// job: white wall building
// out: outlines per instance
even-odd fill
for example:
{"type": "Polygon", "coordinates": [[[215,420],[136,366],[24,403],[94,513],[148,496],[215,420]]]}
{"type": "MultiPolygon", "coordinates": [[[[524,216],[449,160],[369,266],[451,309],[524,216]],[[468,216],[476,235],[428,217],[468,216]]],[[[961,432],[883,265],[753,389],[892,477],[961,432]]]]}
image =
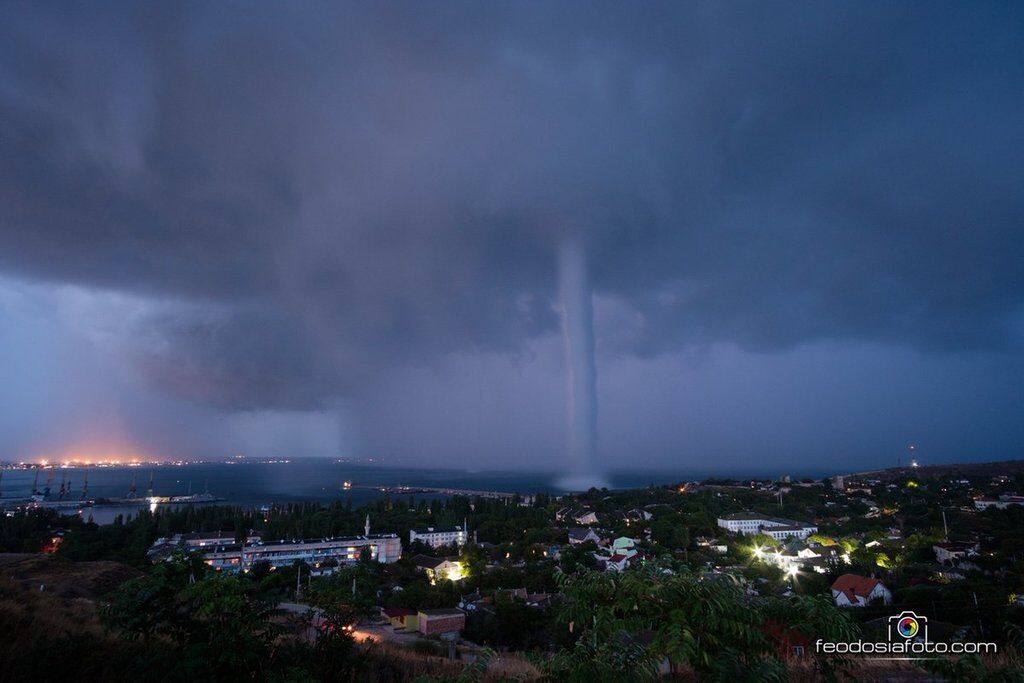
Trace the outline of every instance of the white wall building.
{"type": "Polygon", "coordinates": [[[1024,497],[1020,496],[1014,496],[1004,495],[997,499],[987,498],[979,498],[974,501],[975,507],[980,510],[984,510],[990,507],[994,507],[998,509],[1005,509],[1012,505],[1024,505],[1024,497]]]}
{"type": "Polygon", "coordinates": [[[809,524],[805,524],[792,520],[771,517],[754,513],[733,513],[718,519],[718,526],[731,532],[749,535],[764,533],[778,540],[784,540],[788,538],[804,539],[818,530],[816,526],[809,524]]]}
{"type": "Polygon", "coordinates": [[[466,545],[469,538],[466,525],[447,528],[436,528],[432,527],[416,530],[410,530],[410,543],[420,541],[433,548],[454,544],[460,546],[466,545]]]}
{"type": "Polygon", "coordinates": [[[315,574],[329,574],[337,567],[358,561],[364,549],[368,547],[371,559],[384,563],[394,563],[401,557],[401,543],[397,534],[376,534],[366,536],[263,542],[257,537],[249,537],[244,544],[226,539],[222,542],[197,544],[193,540],[180,537],[159,540],[150,551],[150,557],[154,560],[166,555],[175,547],[180,547],[200,553],[207,565],[219,570],[234,572],[250,570],[256,563],[265,562],[276,568],[291,566],[297,559],[307,563],[315,574]]]}
{"type": "Polygon", "coordinates": [[[978,554],[981,546],[977,543],[951,542],[942,542],[933,545],[933,550],[936,556],[936,560],[941,563],[952,563],[978,554]]]}

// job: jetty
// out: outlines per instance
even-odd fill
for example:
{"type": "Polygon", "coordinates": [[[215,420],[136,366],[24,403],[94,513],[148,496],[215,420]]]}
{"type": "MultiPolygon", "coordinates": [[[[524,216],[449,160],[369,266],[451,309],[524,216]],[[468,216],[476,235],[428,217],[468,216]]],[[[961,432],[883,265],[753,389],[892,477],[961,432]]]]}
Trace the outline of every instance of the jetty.
{"type": "Polygon", "coordinates": [[[478,490],[442,487],[394,485],[351,485],[345,487],[345,491],[354,488],[379,491],[384,493],[403,494],[414,494],[435,493],[452,496],[462,496],[509,500],[520,494],[513,492],[509,492],[486,490],[478,490]]]}

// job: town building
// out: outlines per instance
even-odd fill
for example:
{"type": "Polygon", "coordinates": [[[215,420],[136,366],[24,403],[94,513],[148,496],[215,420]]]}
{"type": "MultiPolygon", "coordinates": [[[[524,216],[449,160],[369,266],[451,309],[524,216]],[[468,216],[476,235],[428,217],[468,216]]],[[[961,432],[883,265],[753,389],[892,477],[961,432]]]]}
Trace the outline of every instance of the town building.
{"type": "Polygon", "coordinates": [[[629,567],[631,557],[620,553],[616,553],[608,557],[598,557],[599,562],[604,562],[605,570],[608,571],[623,571],[629,567]]]}
{"type": "MultiPolygon", "coordinates": [[[[235,532],[216,531],[214,532],[197,532],[181,534],[180,539],[181,544],[188,550],[193,551],[212,546],[228,544],[236,542],[236,536],[235,532]]],[[[260,541],[261,537],[257,535],[249,535],[247,539],[249,543],[255,543],[260,541]]]]}
{"type": "Polygon", "coordinates": [[[492,611],[494,601],[493,596],[486,596],[482,595],[478,587],[473,593],[462,595],[458,604],[459,608],[465,611],[483,610],[492,611]]]}
{"type": "Polygon", "coordinates": [[[588,525],[598,523],[597,515],[591,509],[584,507],[563,507],[555,512],[555,517],[556,521],[562,521],[571,520],[581,525],[588,525]]]}
{"type": "Polygon", "coordinates": [[[803,539],[812,534],[817,532],[818,528],[814,525],[802,523],[792,520],[767,516],[756,513],[741,512],[726,515],[718,519],[718,526],[731,532],[749,535],[762,533],[778,540],[784,540],[792,537],[803,539]]]}
{"type": "Polygon", "coordinates": [[[634,508],[624,513],[624,518],[628,524],[635,523],[642,523],[650,520],[653,518],[653,514],[644,509],[634,508]]]}
{"type": "Polygon", "coordinates": [[[414,610],[406,608],[394,607],[389,608],[381,608],[381,617],[395,629],[418,630],[418,613],[414,610]]]}
{"type": "Polygon", "coordinates": [[[598,522],[597,514],[592,511],[583,511],[573,517],[574,521],[578,524],[583,525],[590,525],[599,523],[598,522]]]}
{"type": "Polygon", "coordinates": [[[997,498],[979,498],[974,501],[976,509],[983,510],[993,507],[999,509],[1005,509],[1012,505],[1024,505],[1024,496],[1008,495],[1004,495],[997,498]]]}
{"type": "Polygon", "coordinates": [[[613,553],[620,553],[628,555],[636,554],[636,547],[638,544],[638,540],[633,538],[623,536],[614,539],[611,545],[611,549],[613,553]]]}
{"type": "Polygon", "coordinates": [[[468,525],[464,525],[447,528],[438,528],[432,527],[410,530],[410,544],[419,541],[433,548],[449,545],[464,546],[470,538],[468,531],[468,525]]]}
{"type": "Polygon", "coordinates": [[[422,555],[418,555],[412,558],[415,566],[426,574],[432,584],[439,580],[448,580],[457,581],[463,578],[464,575],[463,568],[457,557],[443,557],[439,558],[422,555]]]}
{"type": "Polygon", "coordinates": [[[843,551],[842,547],[837,545],[826,546],[819,544],[809,545],[797,540],[792,540],[783,547],[774,549],[761,548],[755,549],[755,556],[762,561],[776,566],[788,573],[799,571],[804,568],[809,567],[815,572],[824,574],[834,567],[844,564],[848,564],[850,558],[843,551]]]}
{"type": "Polygon", "coordinates": [[[728,552],[727,544],[712,538],[700,536],[696,538],[696,543],[698,547],[719,554],[724,554],[728,552]]]}
{"type": "Polygon", "coordinates": [[[980,547],[979,543],[957,542],[941,542],[933,545],[933,550],[936,556],[936,560],[941,563],[952,563],[978,554],[980,547]]]}
{"type": "Polygon", "coordinates": [[[457,633],[465,628],[466,612],[456,608],[443,608],[441,609],[420,609],[417,616],[417,630],[425,635],[438,635],[450,633],[457,633]]]}
{"type": "Polygon", "coordinates": [[[887,605],[892,604],[892,595],[888,588],[878,579],[854,574],[843,574],[836,579],[831,588],[834,601],[837,606],[846,606],[861,607],[878,602],[887,605]]]}
{"type": "Polygon", "coordinates": [[[199,553],[207,565],[217,570],[234,572],[251,570],[254,565],[264,562],[273,568],[292,566],[298,560],[309,565],[315,575],[332,573],[336,567],[357,562],[364,550],[368,549],[370,558],[381,563],[394,563],[401,557],[401,542],[396,534],[377,534],[364,536],[263,542],[258,536],[248,537],[244,543],[237,542],[232,538],[213,538],[209,536],[179,535],[169,538],[158,539],[147,554],[152,560],[166,559],[174,549],[179,548],[199,553]]]}
{"type": "Polygon", "coordinates": [[[568,540],[571,545],[578,545],[592,540],[595,543],[599,543],[601,539],[600,535],[592,528],[578,527],[568,529],[568,540]]]}

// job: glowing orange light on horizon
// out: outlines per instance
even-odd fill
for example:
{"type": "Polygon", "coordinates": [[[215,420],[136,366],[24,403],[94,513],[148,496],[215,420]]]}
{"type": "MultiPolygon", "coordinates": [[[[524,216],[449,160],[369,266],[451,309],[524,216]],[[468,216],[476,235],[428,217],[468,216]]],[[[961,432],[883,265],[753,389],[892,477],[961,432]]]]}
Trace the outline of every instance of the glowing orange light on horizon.
{"type": "Polygon", "coordinates": [[[25,460],[29,463],[37,463],[43,467],[60,465],[66,467],[75,465],[94,466],[111,466],[138,465],[144,463],[160,462],[162,458],[144,453],[134,446],[98,446],[85,448],[78,447],[48,454],[38,454],[25,460]]]}

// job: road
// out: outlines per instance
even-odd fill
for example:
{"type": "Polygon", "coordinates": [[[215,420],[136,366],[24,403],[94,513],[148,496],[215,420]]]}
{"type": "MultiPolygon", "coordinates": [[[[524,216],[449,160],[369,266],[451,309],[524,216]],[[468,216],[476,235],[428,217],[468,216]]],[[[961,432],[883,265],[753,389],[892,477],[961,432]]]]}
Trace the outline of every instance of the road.
{"type": "MultiPolygon", "coordinates": [[[[420,639],[420,634],[414,631],[410,632],[402,630],[396,631],[393,626],[367,623],[361,623],[356,625],[351,634],[357,642],[372,641],[380,642],[384,641],[404,645],[409,645],[420,639]]],[[[278,603],[278,608],[292,615],[299,617],[305,616],[312,608],[312,618],[309,636],[315,638],[317,628],[321,626],[323,619],[321,610],[304,603],[286,602],[278,603]]]]}

